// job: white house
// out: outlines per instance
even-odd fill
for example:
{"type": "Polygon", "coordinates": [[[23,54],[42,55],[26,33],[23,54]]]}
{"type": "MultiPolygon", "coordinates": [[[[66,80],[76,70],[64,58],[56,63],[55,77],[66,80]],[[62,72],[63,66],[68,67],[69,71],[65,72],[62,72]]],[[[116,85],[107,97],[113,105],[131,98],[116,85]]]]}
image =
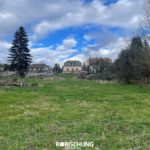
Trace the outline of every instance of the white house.
{"type": "Polygon", "coordinates": [[[81,67],[82,63],[80,61],[76,60],[69,60],[65,62],[63,68],[63,73],[80,73],[81,69],[81,67]]]}

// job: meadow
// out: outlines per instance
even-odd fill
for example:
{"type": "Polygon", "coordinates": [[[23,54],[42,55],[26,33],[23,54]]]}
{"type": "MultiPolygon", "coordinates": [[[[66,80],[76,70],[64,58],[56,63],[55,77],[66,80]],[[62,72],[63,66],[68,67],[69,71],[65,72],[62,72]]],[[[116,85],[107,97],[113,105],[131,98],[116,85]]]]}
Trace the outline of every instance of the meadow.
{"type": "Polygon", "coordinates": [[[32,149],[50,150],[60,149],[65,150],[65,147],[56,147],[55,142],[76,141],[77,142],[81,141],[86,142],[94,142],[94,147],[81,147],[81,149],[106,150],[110,150],[137,149],[141,150],[150,149],[150,89],[149,85],[144,85],[144,88],[139,88],[138,84],[113,84],[109,82],[105,84],[96,81],[80,80],[73,75],[61,75],[58,77],[63,77],[65,80],[50,80],[49,77],[42,79],[36,79],[25,78],[25,83],[32,84],[38,83],[40,86],[26,87],[18,87],[0,86],[0,150],[11,150],[19,149],[17,150],[32,149]]]}

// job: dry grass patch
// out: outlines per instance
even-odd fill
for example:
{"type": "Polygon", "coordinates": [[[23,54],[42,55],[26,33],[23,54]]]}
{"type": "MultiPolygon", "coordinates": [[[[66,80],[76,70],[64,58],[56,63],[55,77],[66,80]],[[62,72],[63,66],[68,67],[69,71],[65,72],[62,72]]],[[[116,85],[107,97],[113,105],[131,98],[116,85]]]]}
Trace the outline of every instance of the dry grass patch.
{"type": "Polygon", "coordinates": [[[42,105],[36,104],[30,104],[32,105],[27,105],[24,107],[29,108],[38,108],[42,105]]]}
{"type": "Polygon", "coordinates": [[[46,107],[53,106],[52,104],[48,102],[44,102],[43,104],[42,102],[42,107],[46,107]]]}
{"type": "Polygon", "coordinates": [[[7,92],[1,89],[0,92],[0,94],[3,94],[7,92]]]}
{"type": "Polygon", "coordinates": [[[53,104],[49,102],[41,101],[43,102],[38,101],[37,103],[36,101],[36,104],[25,105],[26,108],[42,108],[53,107],[57,107],[58,105],[57,104],[53,104]]]}
{"type": "Polygon", "coordinates": [[[38,113],[39,112],[35,112],[27,110],[28,111],[26,111],[22,114],[27,115],[37,115],[38,113]]]}
{"type": "Polygon", "coordinates": [[[43,79],[45,80],[66,80],[64,78],[60,77],[49,77],[47,78],[43,79]]]}
{"type": "Polygon", "coordinates": [[[147,102],[150,102],[150,99],[146,99],[143,101],[147,102]]]}
{"type": "Polygon", "coordinates": [[[93,106],[93,103],[88,102],[84,101],[79,101],[79,100],[75,102],[75,104],[79,104],[77,105],[87,107],[91,106],[91,103],[93,106]]]}
{"type": "Polygon", "coordinates": [[[92,81],[102,84],[108,84],[106,83],[114,84],[118,84],[120,83],[116,80],[109,81],[107,80],[92,80],[92,81]]]}
{"type": "Polygon", "coordinates": [[[44,87],[44,84],[39,83],[38,86],[40,87],[44,87]]]}
{"type": "Polygon", "coordinates": [[[23,114],[25,117],[25,119],[29,119],[33,117],[34,116],[36,116],[40,113],[36,111],[35,112],[31,111],[27,111],[29,110],[25,111],[23,114]]]}
{"type": "Polygon", "coordinates": [[[16,108],[17,106],[17,109],[22,109],[20,110],[25,109],[25,106],[15,105],[14,105],[10,105],[10,108],[16,108]]]}
{"type": "Polygon", "coordinates": [[[59,90],[63,90],[63,88],[61,87],[55,87],[55,89],[59,90]]]}
{"type": "Polygon", "coordinates": [[[112,81],[102,80],[93,80],[96,82],[102,84],[110,83],[112,81]]]}
{"type": "Polygon", "coordinates": [[[46,100],[41,99],[39,100],[34,100],[33,103],[35,104],[27,105],[26,106],[26,107],[30,107],[31,109],[31,107],[41,109],[49,109],[51,111],[60,110],[59,106],[60,108],[60,105],[59,104],[55,104],[48,102],[44,101],[46,100]]]}
{"type": "MultiPolygon", "coordinates": [[[[8,117],[9,119],[15,120],[19,118],[20,118],[21,114],[19,114],[12,116],[8,117]]],[[[7,117],[6,117],[6,118],[7,118],[7,117]]]]}
{"type": "Polygon", "coordinates": [[[55,111],[62,110],[57,106],[53,106],[48,109],[51,111],[55,111]]]}

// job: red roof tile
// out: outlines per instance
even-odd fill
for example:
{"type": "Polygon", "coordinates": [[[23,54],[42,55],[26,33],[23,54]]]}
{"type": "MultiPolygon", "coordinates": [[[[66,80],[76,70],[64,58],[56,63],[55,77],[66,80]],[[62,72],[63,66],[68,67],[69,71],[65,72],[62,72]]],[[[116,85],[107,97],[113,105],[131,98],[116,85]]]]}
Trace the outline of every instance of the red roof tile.
{"type": "Polygon", "coordinates": [[[110,63],[112,63],[112,60],[109,58],[91,58],[89,59],[89,63],[90,65],[97,64],[100,60],[101,59],[102,59],[109,62],[110,63]]]}

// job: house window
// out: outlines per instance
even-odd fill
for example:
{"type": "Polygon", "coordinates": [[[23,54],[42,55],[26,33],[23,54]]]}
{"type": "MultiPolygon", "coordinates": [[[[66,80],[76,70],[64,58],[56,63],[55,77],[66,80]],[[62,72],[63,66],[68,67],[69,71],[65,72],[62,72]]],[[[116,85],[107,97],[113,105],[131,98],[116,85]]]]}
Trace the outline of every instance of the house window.
{"type": "Polygon", "coordinates": [[[69,68],[67,68],[67,71],[69,71],[69,68]]]}
{"type": "Polygon", "coordinates": [[[76,68],[76,71],[78,71],[78,68],[76,68]]]}
{"type": "Polygon", "coordinates": [[[73,71],[74,71],[73,67],[72,70],[73,71]]]}

